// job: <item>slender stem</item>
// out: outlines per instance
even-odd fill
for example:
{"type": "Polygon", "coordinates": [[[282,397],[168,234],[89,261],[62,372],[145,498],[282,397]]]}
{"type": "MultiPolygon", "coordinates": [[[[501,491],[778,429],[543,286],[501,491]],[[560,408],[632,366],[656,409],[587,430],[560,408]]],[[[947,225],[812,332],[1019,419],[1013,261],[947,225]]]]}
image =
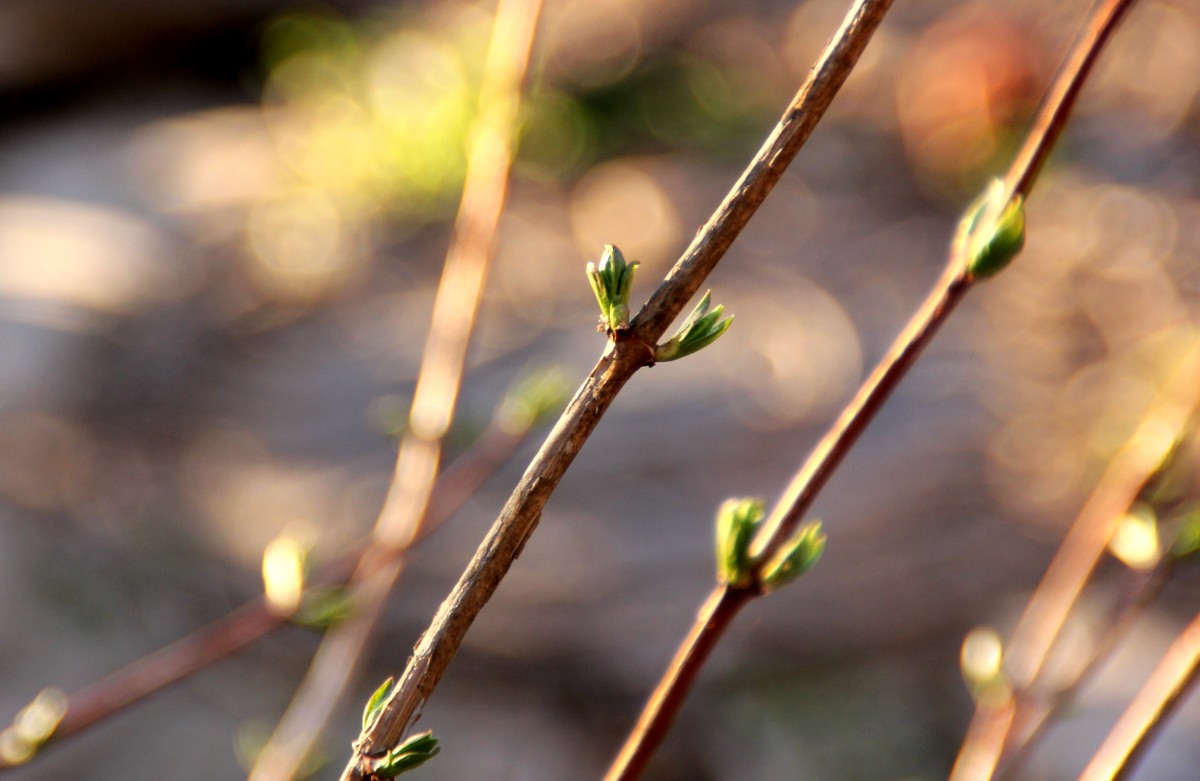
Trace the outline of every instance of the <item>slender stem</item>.
{"type": "MultiPolygon", "coordinates": [[[[68,696],[68,709],[53,735],[51,747],[69,739],[168,687],[185,679],[246,647],[287,623],[286,619],[271,610],[262,597],[257,597],[201,628],[132,662],[119,670],[68,696]]],[[[497,416],[471,446],[440,474],[417,542],[458,511],[476,491],[528,438],[533,422],[520,429],[501,423],[497,416]]],[[[319,586],[344,582],[365,548],[365,542],[356,552],[327,567],[313,584],[319,586]]],[[[392,549],[390,556],[401,556],[406,549],[392,549]]],[[[1,774],[7,765],[0,764],[1,774]]]]}
{"type": "MultiPolygon", "coordinates": [[[[942,324],[973,283],[968,274],[964,246],[954,242],[940,280],[795,476],[756,536],[749,555],[762,565],[791,538],[824,485],[942,324]]],[[[1081,83],[1094,61],[1095,53],[1083,57],[1069,56],[1046,97],[1024,146],[1005,175],[1009,194],[1028,195],[1036,179],[1037,172],[1063,127],[1081,83]]],[[[672,722],[696,676],[676,675],[674,663],[657,685],[633,733],[606,775],[606,779],[636,780],[654,747],[639,748],[639,741],[658,741],[672,722]]],[[[676,660],[690,658],[692,647],[711,649],[729,623],[708,625],[703,612],[676,653],[676,660]]],[[[1074,51],[1099,48],[1107,38],[1107,32],[1096,36],[1094,23],[1081,35],[1074,51]]],[[[994,734],[1008,733],[1014,709],[1008,707],[988,724],[994,734]]],[[[989,761],[999,760],[997,751],[989,761]]]]}
{"type": "Polygon", "coordinates": [[[256,641],[287,622],[271,611],[263,598],[259,596],[206,626],[133,662],[125,667],[69,696],[67,712],[52,736],[53,745],[76,735],[157,692],[192,675],[256,641]]]}
{"type": "Polygon", "coordinates": [[[588,437],[629,378],[646,363],[659,338],[713,269],[794,158],[849,73],[892,0],[858,0],[835,44],[828,48],[770,136],[736,184],[632,323],[630,332],[616,341],[591,371],[517,485],[471,562],[419,641],[394,693],[371,729],[360,736],[355,755],[342,775],[343,781],[365,778],[369,771],[364,759],[396,744],[440,680],[476,616],[489,599],[537,525],[543,507],[588,437]]]}
{"type": "Polygon", "coordinates": [[[770,557],[793,533],[830,477],[938,330],[964,296],[971,283],[966,280],[962,259],[952,255],[942,276],[874,369],[792,479],[756,538],[750,554],[761,561],[770,557]]]}
{"type": "MultiPolygon", "coordinates": [[[[786,540],[843,458],[912,365],[969,287],[960,258],[952,256],[942,277],[881,360],[795,475],[755,540],[750,556],[762,562],[786,540]]],[[[675,660],[658,683],[625,745],[605,776],[605,781],[631,781],[637,778],[674,720],[700,669],[698,665],[683,675],[676,669],[682,659],[706,658],[728,626],[729,621],[709,622],[706,610],[702,609],[698,618],[677,652],[675,660]]],[[[762,592],[755,588],[730,592],[738,596],[737,608],[762,592]]]]}
{"type": "Polygon", "coordinates": [[[655,751],[669,730],[687,694],[722,634],[740,610],[755,594],[751,591],[720,586],[713,591],[700,609],[696,622],[664,675],[665,684],[655,690],[638,721],[603,781],[629,781],[640,777],[655,751]]]}
{"type": "Polygon", "coordinates": [[[1195,682],[1200,671],[1200,613],[1178,637],[1177,637],[1143,687],[1136,695],[1079,778],[1079,781],[1119,781],[1126,778],[1133,768],[1136,761],[1188,690],[1195,682]]]}
{"type": "Polygon", "coordinates": [[[997,765],[996,778],[1011,779],[1044,736],[1047,728],[1063,712],[1073,705],[1077,693],[1104,664],[1135,622],[1161,593],[1175,568],[1169,564],[1162,564],[1149,573],[1142,573],[1138,583],[1110,621],[1105,622],[1106,628],[1101,641],[1090,650],[1087,660],[1069,682],[1050,694],[1048,703],[1034,695],[1033,690],[1020,693],[1014,698],[1016,717],[1012,740],[1001,756],[997,765]]]}
{"type": "Polygon", "coordinates": [[[777,124],[739,179],[632,323],[632,328],[649,344],[654,345],[700,287],[768,195],[815,128],[852,70],[891,5],[893,0],[854,0],[842,24],[777,124]]]}
{"type": "Polygon", "coordinates": [[[1126,11],[1132,6],[1133,0],[1098,0],[1085,26],[1078,36],[1036,112],[1033,125],[1005,178],[1009,192],[1028,196],[1045,161],[1060,136],[1082,87],[1105,44],[1126,11]]]}
{"type": "Polygon", "coordinates": [[[367,550],[353,578],[352,589],[356,615],[328,631],[301,685],[250,774],[250,781],[291,781],[351,681],[386,600],[406,564],[403,556],[383,557],[385,551],[408,546],[417,537],[425,520],[441,456],[442,441],[452,421],[483,288],[496,244],[497,229],[506,198],[516,133],[520,95],[541,8],[541,0],[500,0],[497,6],[481,85],[479,110],[472,132],[465,180],[452,241],[437,292],[407,430],[400,444],[394,475],[374,529],[374,545],[367,550]]]}
{"type": "MultiPolygon", "coordinates": [[[[1004,658],[1014,695],[1029,689],[1040,673],[1070,613],[1104,553],[1115,525],[1170,456],[1181,432],[1185,430],[1200,402],[1200,347],[1193,347],[1159,400],[1130,439],[1115,456],[1068,531],[1018,623],[1004,658]]],[[[1012,723],[999,730],[987,727],[996,723],[990,705],[979,703],[950,778],[954,781],[983,781],[992,777],[1009,741],[1012,723]]]]}

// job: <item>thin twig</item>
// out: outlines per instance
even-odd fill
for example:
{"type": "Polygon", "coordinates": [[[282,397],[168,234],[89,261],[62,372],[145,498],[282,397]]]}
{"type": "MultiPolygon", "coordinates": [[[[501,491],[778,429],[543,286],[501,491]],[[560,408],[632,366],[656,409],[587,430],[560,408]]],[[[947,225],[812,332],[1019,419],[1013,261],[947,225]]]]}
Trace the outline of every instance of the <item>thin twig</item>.
{"type": "Polygon", "coordinates": [[[1057,690],[1044,697],[1037,697],[1032,690],[1016,694],[1013,738],[1000,757],[995,775],[998,779],[1012,779],[1047,732],[1047,728],[1066,710],[1072,706],[1078,693],[1101,668],[1136,621],[1162,592],[1175,568],[1165,562],[1150,572],[1140,573],[1139,581],[1110,619],[1105,622],[1105,630],[1099,642],[1089,650],[1087,659],[1069,681],[1061,684],[1057,690]]]}
{"type": "Polygon", "coordinates": [[[1073,523],[1022,616],[1005,659],[1012,665],[1024,665],[1024,679],[1010,678],[1012,709],[997,709],[998,703],[979,704],[963,746],[956,771],[968,779],[1009,774],[1018,766],[1053,715],[1062,709],[1076,688],[1104,658],[1134,618],[1161,588],[1170,563],[1165,562],[1145,577],[1076,679],[1052,695],[1054,702],[1045,707],[1036,694],[1048,658],[1071,610],[1103,555],[1114,527],[1169,461],[1181,435],[1191,427],[1200,406],[1200,345],[1195,343],[1135,431],[1111,461],[1073,523]]]}
{"type": "Polygon", "coordinates": [[[1137,759],[1160,729],[1186,692],[1195,682],[1200,671],[1200,613],[1173,642],[1155,670],[1129,705],[1079,778],[1079,781],[1121,781],[1131,772],[1137,759]]]}
{"type": "MultiPolygon", "coordinates": [[[[1069,615],[1105,551],[1115,525],[1170,456],[1182,431],[1186,429],[1200,402],[1200,348],[1192,348],[1162,398],[1133,435],[1117,453],[1067,533],[1019,621],[1004,657],[1014,697],[1030,689],[1037,679],[1069,615]]],[[[951,776],[952,781],[985,781],[993,776],[1008,747],[1014,723],[982,700],[977,707],[951,776]]]]}
{"type": "MultiPolygon", "coordinates": [[[[68,696],[67,709],[48,744],[39,749],[37,756],[170,686],[179,682],[248,646],[287,623],[287,619],[274,612],[261,596],[248,601],[207,625],[130,663],[124,667],[68,696]]],[[[515,427],[512,420],[503,420],[499,408],[497,414],[474,443],[451,464],[440,472],[421,533],[414,542],[424,538],[460,509],[478,489],[527,439],[534,423],[532,418],[515,427]]],[[[317,588],[342,583],[348,578],[366,546],[363,542],[354,552],[325,568],[312,584],[317,588]]],[[[406,550],[397,548],[391,555],[402,555],[406,550]]],[[[0,763],[0,774],[10,766],[0,763]]]]}
{"type": "Polygon", "coordinates": [[[356,752],[343,775],[343,780],[364,779],[369,772],[365,759],[395,746],[436,686],[474,620],[512,564],[539,521],[543,507],[572,461],[628,379],[647,363],[659,338],[711,272],[797,154],[853,67],[892,0],[858,0],[834,45],[828,48],[770,136],[736,184],[635,319],[592,370],[524,474],[470,564],[420,639],[393,694],[370,729],[356,741],[356,752]]]}
{"type": "Polygon", "coordinates": [[[497,229],[507,194],[520,96],[542,0],[500,0],[497,6],[481,86],[479,113],[472,133],[465,180],[454,233],[435,300],[430,330],[425,346],[407,430],[401,442],[394,475],[374,530],[374,546],[367,550],[354,577],[353,596],[356,614],[328,632],[292,701],[250,774],[250,781],[291,781],[347,688],[388,596],[405,565],[403,556],[380,562],[377,552],[407,546],[418,535],[426,513],[441,456],[442,442],[452,420],[483,287],[495,247],[497,229]]]}
{"type": "MultiPolygon", "coordinates": [[[[834,470],[969,287],[960,258],[952,257],[945,273],[874,370],[796,474],[758,537],[768,542],[750,556],[763,562],[787,539],[778,530],[786,519],[802,517],[834,470]]],[[[631,781],[638,778],[677,715],[702,666],[691,662],[698,657],[702,662],[728,625],[732,615],[719,622],[711,621],[706,607],[681,645],[673,661],[651,695],[637,723],[605,777],[605,781],[631,781]]],[[[741,609],[750,599],[763,593],[756,584],[748,587],[719,587],[705,604],[723,616],[741,609]]]]}
{"type": "MultiPolygon", "coordinates": [[[[832,474],[945,320],[973,283],[965,256],[966,244],[953,243],[942,276],[896,340],[791,481],[756,536],[749,555],[761,566],[788,542],[832,474]]],[[[709,612],[705,609],[681,645],[673,661],[651,695],[637,723],[605,777],[605,781],[635,781],[674,720],[701,667],[690,662],[698,656],[703,660],[729,624],[729,620],[709,623],[709,612]]],[[[1014,196],[1026,197],[1032,189],[1039,168],[1062,131],[1082,81],[1086,76],[1107,33],[1097,35],[1093,24],[1080,38],[1049,90],[1025,143],[1005,175],[1005,197],[998,201],[1005,204],[1014,196]]],[[[742,593],[752,597],[763,593],[758,587],[726,587],[719,588],[706,604],[735,612],[748,601],[742,593]]]]}
{"type": "Polygon", "coordinates": [[[655,690],[645,708],[643,718],[637,723],[605,777],[605,781],[639,778],[671,725],[696,677],[724,632],[743,606],[756,595],[752,590],[718,586],[709,596],[700,609],[695,623],[674,657],[662,682],[655,690]]]}

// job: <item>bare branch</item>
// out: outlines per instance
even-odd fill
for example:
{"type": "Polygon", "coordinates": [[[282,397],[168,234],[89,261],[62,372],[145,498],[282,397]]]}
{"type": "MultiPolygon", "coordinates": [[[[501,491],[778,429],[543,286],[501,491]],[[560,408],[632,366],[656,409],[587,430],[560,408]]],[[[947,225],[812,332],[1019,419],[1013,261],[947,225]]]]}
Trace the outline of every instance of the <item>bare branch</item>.
{"type": "Polygon", "coordinates": [[[582,446],[626,382],[637,370],[652,360],[655,344],[706,278],[787,168],[829,105],[888,8],[892,0],[858,0],[842,28],[745,172],[632,323],[629,332],[622,332],[593,369],[535,457],[459,581],[421,637],[393,695],[372,727],[359,738],[357,752],[341,778],[363,779],[369,771],[360,760],[396,744],[440,680],[476,616],[494,592],[536,526],[545,503],[582,446]]]}
{"type": "MultiPolygon", "coordinates": [[[[755,581],[748,586],[718,588],[709,600],[650,697],[636,725],[606,776],[606,781],[631,781],[637,779],[669,728],[701,668],[703,660],[732,620],[732,615],[752,597],[762,594],[762,567],[790,540],[824,485],[960,300],[980,277],[974,270],[973,246],[969,238],[978,216],[969,211],[952,246],[941,278],[869,376],[793,478],[768,518],[763,522],[749,551],[756,564],[755,581]]],[[[1097,27],[1104,28],[1105,10],[1101,9],[1084,32],[1051,87],[1022,150],[1008,170],[1002,190],[980,205],[990,210],[993,221],[1014,202],[1018,207],[1033,186],[1039,168],[1063,127],[1078,90],[1107,34],[1096,35],[1097,27]]],[[[1023,214],[1019,240],[1009,246],[1009,256],[1018,253],[1023,239],[1023,214]]]]}
{"type": "Polygon", "coordinates": [[[1079,781],[1121,781],[1131,772],[1137,759],[1163,725],[1183,696],[1195,682],[1200,671],[1200,613],[1178,637],[1177,637],[1143,687],[1134,698],[1079,778],[1079,781]]]}
{"type": "Polygon", "coordinates": [[[405,567],[402,556],[383,556],[387,551],[405,548],[417,537],[426,518],[441,455],[442,442],[452,420],[483,287],[495,247],[497,228],[506,198],[516,132],[519,101],[542,0],[500,0],[496,10],[480,94],[480,105],[470,144],[464,188],[450,246],[438,290],[407,429],[400,446],[393,479],[373,532],[374,544],[363,557],[353,579],[354,616],[330,630],[315,657],[309,671],[251,773],[250,781],[288,781],[293,778],[349,683],[393,585],[405,567]]]}

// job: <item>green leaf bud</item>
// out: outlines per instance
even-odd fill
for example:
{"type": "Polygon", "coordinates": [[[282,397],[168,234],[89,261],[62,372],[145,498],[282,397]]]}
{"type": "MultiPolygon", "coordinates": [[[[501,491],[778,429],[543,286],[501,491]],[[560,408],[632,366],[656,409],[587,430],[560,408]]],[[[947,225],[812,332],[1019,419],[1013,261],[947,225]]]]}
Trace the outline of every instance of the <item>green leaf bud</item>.
{"type": "Polygon", "coordinates": [[[724,305],[718,305],[710,313],[711,291],[708,291],[688,316],[682,325],[670,339],[655,349],[655,361],[660,362],[675,360],[699,351],[716,341],[732,324],[733,316],[721,319],[724,309],[724,305]]]}
{"type": "Polygon", "coordinates": [[[413,736],[375,761],[372,768],[373,775],[383,778],[392,778],[420,766],[439,753],[438,739],[433,736],[431,730],[413,736]]]}
{"type": "Polygon", "coordinates": [[[599,264],[589,262],[586,267],[587,275],[601,311],[600,329],[612,334],[628,327],[629,321],[629,298],[631,291],[634,272],[640,264],[636,262],[628,263],[619,249],[612,245],[606,245],[599,264]]]}
{"type": "Polygon", "coordinates": [[[369,730],[375,723],[395,688],[395,679],[389,676],[383,683],[371,696],[363,712],[362,727],[364,731],[369,730]]]}
{"type": "Polygon", "coordinates": [[[802,525],[793,537],[775,553],[762,569],[762,581],[767,591],[773,591],[793,581],[817,563],[825,549],[826,537],[822,530],[820,521],[813,521],[802,525]]]}
{"type": "Polygon", "coordinates": [[[765,517],[765,506],[763,500],[754,498],[729,499],[722,504],[718,511],[716,523],[716,551],[718,579],[722,583],[734,586],[744,585],[749,582],[752,572],[752,560],[749,554],[749,548],[754,535],[765,517]]]}
{"type": "Polygon", "coordinates": [[[972,281],[988,278],[1002,271],[1023,248],[1025,237],[1024,199],[1019,193],[1008,196],[1003,179],[996,178],[991,181],[983,193],[975,200],[959,223],[955,239],[956,248],[965,258],[968,279],[972,281]]]}

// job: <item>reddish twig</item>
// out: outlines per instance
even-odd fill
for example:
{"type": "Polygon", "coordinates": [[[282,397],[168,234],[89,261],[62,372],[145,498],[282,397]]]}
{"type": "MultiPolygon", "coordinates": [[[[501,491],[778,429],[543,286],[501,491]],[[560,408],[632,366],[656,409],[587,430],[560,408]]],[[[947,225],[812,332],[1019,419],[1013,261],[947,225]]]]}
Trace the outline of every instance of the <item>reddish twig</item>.
{"type": "MultiPolygon", "coordinates": [[[[39,750],[38,754],[77,735],[170,686],[180,682],[248,646],[287,623],[287,619],[272,611],[263,598],[259,597],[249,601],[209,624],[132,662],[123,668],[68,696],[66,710],[49,743],[39,750]]],[[[527,440],[532,424],[516,428],[509,422],[501,422],[499,413],[471,446],[440,474],[418,542],[455,514],[488,478],[527,440]]],[[[365,542],[357,550],[326,568],[313,584],[318,587],[344,582],[365,548],[365,542]]],[[[396,548],[389,555],[400,556],[405,550],[396,548]]],[[[7,767],[0,763],[0,773],[7,767]]]]}
{"type": "MultiPolygon", "coordinates": [[[[824,485],[942,324],[975,281],[969,270],[965,242],[954,242],[941,278],[873,371],[794,477],[757,535],[750,554],[760,565],[771,558],[793,535],[824,485]]],[[[1116,18],[1101,10],[1079,39],[1047,93],[1024,144],[1004,177],[1005,193],[995,202],[1007,205],[1014,197],[1027,198],[1036,180],[1037,172],[1061,133],[1079,90],[1116,18]]],[[[605,777],[605,781],[631,781],[637,779],[674,720],[699,671],[692,659],[704,659],[730,621],[709,623],[709,611],[703,611],[652,694],[635,727],[605,777]]],[[[728,610],[735,611],[747,601],[741,595],[757,596],[762,590],[724,587],[706,605],[730,603],[728,610]]]]}
{"type": "Polygon", "coordinates": [[[1163,563],[1150,572],[1141,573],[1137,584],[1108,621],[1101,639],[1089,652],[1087,659],[1069,681],[1059,686],[1057,690],[1043,697],[1036,696],[1032,690],[1014,693],[1014,715],[1013,740],[1009,742],[997,763],[996,778],[1012,779],[1044,736],[1049,725],[1053,724],[1057,717],[1072,706],[1078,693],[1093,677],[1109,658],[1117,645],[1137,620],[1161,593],[1174,570],[1170,563],[1163,563]]]}

